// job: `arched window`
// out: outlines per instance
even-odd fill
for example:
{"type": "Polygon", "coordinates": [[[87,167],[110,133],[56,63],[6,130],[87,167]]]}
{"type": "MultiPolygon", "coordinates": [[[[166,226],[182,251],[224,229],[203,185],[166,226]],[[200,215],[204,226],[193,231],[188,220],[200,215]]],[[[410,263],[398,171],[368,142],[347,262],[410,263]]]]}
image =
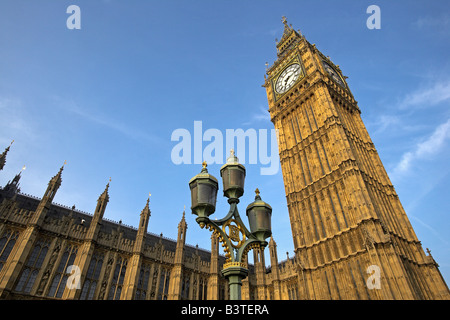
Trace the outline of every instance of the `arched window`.
{"type": "Polygon", "coordinates": [[[92,300],[94,296],[95,291],[99,278],[104,256],[102,254],[98,254],[94,253],[89,265],[88,271],[86,275],[85,281],[82,287],[82,291],[80,296],[80,300],[92,300]]]}
{"type": "Polygon", "coordinates": [[[189,300],[190,288],[190,275],[191,274],[187,273],[183,275],[182,285],[181,298],[187,300],[189,300]]]}
{"type": "Polygon", "coordinates": [[[122,288],[125,275],[126,274],[127,260],[120,257],[119,256],[116,263],[116,267],[114,272],[112,281],[108,298],[110,300],[119,300],[120,298],[122,288]]]}
{"type": "Polygon", "coordinates": [[[141,268],[135,296],[135,300],[145,300],[147,295],[147,290],[149,281],[150,269],[150,265],[144,264],[143,264],[141,268]]]}
{"type": "Polygon", "coordinates": [[[68,245],[65,250],[55,274],[49,291],[48,296],[51,297],[61,298],[63,294],[69,275],[66,271],[68,267],[73,265],[76,255],[77,251],[77,247],[73,245],[68,245]]]}
{"type": "Polygon", "coordinates": [[[222,282],[219,286],[219,300],[225,300],[225,286],[222,282]]]}
{"type": "Polygon", "coordinates": [[[161,271],[159,287],[158,294],[158,300],[167,300],[168,296],[167,297],[168,293],[170,278],[170,272],[167,270],[163,268],[162,267],[161,271]]]}
{"type": "Polygon", "coordinates": [[[1,271],[9,256],[16,242],[19,232],[8,229],[6,231],[0,239],[0,271],[1,271]]]}
{"type": "Polygon", "coordinates": [[[48,251],[49,242],[43,240],[39,240],[35,245],[25,264],[15,288],[15,291],[19,292],[30,293],[36,279],[38,273],[42,266],[42,264],[48,251]]]}
{"type": "Polygon", "coordinates": [[[199,295],[199,300],[206,300],[207,298],[207,280],[203,278],[200,278],[199,295]]]}

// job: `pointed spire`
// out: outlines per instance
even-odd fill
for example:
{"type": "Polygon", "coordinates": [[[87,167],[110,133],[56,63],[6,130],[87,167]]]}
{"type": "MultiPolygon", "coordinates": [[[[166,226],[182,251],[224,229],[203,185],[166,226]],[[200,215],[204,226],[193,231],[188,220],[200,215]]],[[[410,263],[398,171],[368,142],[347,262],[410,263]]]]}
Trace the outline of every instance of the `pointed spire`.
{"type": "MultiPolygon", "coordinates": [[[[94,214],[94,219],[95,217],[96,221],[100,221],[102,219],[106,209],[107,204],[109,201],[109,192],[108,194],[109,186],[111,181],[111,177],[102,194],[99,196],[94,214]]],[[[96,223],[94,228],[97,228],[96,223]]]]}
{"type": "Polygon", "coordinates": [[[281,42],[291,34],[292,30],[293,30],[291,25],[288,25],[287,20],[285,16],[283,16],[282,19],[282,21],[284,25],[284,29],[282,37],[279,42],[281,42]]]}
{"type": "Polygon", "coordinates": [[[59,187],[60,186],[62,181],[61,177],[64,167],[67,163],[66,159],[61,167],[58,173],[50,180],[49,185],[52,184],[54,184],[59,187]]]}
{"type": "Polygon", "coordinates": [[[185,205],[183,210],[182,217],[178,225],[177,249],[179,246],[184,247],[186,236],[187,224],[185,218],[185,205]]]}
{"type": "Polygon", "coordinates": [[[147,200],[146,205],[143,210],[142,209],[141,215],[145,214],[149,216],[151,215],[151,212],[149,206],[151,194],[150,192],[147,200]]]}
{"type": "Polygon", "coordinates": [[[17,186],[19,185],[19,181],[21,177],[21,173],[26,169],[26,166],[24,165],[17,175],[14,178],[12,182],[14,184],[17,186]]]}
{"type": "Polygon", "coordinates": [[[139,226],[134,248],[134,252],[141,252],[145,237],[147,232],[149,221],[151,214],[150,208],[149,207],[151,194],[149,192],[149,196],[148,198],[145,206],[141,212],[139,226]]]}
{"type": "Polygon", "coordinates": [[[67,163],[65,160],[64,163],[57,174],[50,179],[46,192],[43,199],[41,200],[47,199],[46,202],[49,198],[50,202],[54,200],[53,199],[62,182],[61,176],[63,171],[64,167],[67,163]]]}
{"type": "Polygon", "coordinates": [[[4,151],[0,156],[0,170],[2,170],[3,169],[6,162],[6,156],[7,154],[10,149],[11,145],[13,144],[14,140],[12,140],[12,142],[10,144],[4,151]]]}
{"type": "Polygon", "coordinates": [[[20,193],[19,183],[21,176],[22,171],[25,170],[25,166],[23,166],[23,167],[18,174],[17,173],[11,182],[11,180],[9,181],[8,182],[4,188],[5,193],[6,191],[7,196],[11,197],[15,196],[19,191],[20,193]]]}
{"type": "Polygon", "coordinates": [[[271,235],[269,243],[269,246],[276,246],[276,244],[275,240],[274,240],[272,235],[271,235]]]}
{"type": "Polygon", "coordinates": [[[184,209],[182,215],[182,217],[178,225],[179,230],[181,228],[187,229],[185,228],[187,228],[187,224],[185,218],[185,210],[186,206],[184,204],[184,209]]]}
{"type": "Polygon", "coordinates": [[[291,24],[288,24],[285,16],[283,16],[282,19],[284,26],[283,34],[280,40],[276,44],[278,57],[280,57],[287,49],[292,47],[292,44],[296,43],[298,40],[302,38],[300,31],[298,32],[293,29],[291,24]],[[294,34],[293,38],[292,34],[294,34]]]}
{"type": "Polygon", "coordinates": [[[109,194],[108,192],[111,180],[111,176],[109,180],[109,181],[106,186],[104,192],[100,195],[98,200],[103,199],[108,202],[109,202],[109,194]]]}
{"type": "Polygon", "coordinates": [[[60,186],[62,181],[61,177],[64,166],[67,162],[65,161],[63,165],[55,176],[50,179],[49,183],[44,195],[41,200],[35,213],[32,217],[29,222],[30,225],[41,225],[45,217],[56,194],[56,193],[60,186]]]}

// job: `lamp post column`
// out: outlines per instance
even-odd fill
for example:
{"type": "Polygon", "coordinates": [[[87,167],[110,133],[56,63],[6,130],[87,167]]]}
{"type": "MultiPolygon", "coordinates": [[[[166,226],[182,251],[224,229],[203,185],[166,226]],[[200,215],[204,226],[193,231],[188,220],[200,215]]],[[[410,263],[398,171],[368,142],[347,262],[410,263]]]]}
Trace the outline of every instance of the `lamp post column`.
{"type": "Polygon", "coordinates": [[[230,299],[231,300],[241,300],[241,294],[242,280],[246,278],[248,274],[248,269],[240,266],[232,266],[222,270],[222,273],[229,283],[230,299]]]}

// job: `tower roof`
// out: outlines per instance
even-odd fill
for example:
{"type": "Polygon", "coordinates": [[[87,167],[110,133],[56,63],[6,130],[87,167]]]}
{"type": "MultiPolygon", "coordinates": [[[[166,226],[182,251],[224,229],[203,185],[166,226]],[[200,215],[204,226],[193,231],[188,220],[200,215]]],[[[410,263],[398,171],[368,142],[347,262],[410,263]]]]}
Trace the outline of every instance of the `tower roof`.
{"type": "Polygon", "coordinates": [[[282,19],[282,21],[284,25],[284,29],[282,37],[279,42],[278,41],[277,47],[284,41],[289,37],[293,30],[292,25],[288,25],[287,20],[285,16],[283,16],[282,19]]]}
{"type": "Polygon", "coordinates": [[[287,20],[285,16],[282,16],[282,21],[284,25],[284,29],[283,34],[279,42],[277,42],[277,54],[279,58],[291,45],[294,41],[296,39],[301,39],[302,37],[300,31],[298,32],[293,29],[291,24],[289,25],[288,26],[287,20]]]}

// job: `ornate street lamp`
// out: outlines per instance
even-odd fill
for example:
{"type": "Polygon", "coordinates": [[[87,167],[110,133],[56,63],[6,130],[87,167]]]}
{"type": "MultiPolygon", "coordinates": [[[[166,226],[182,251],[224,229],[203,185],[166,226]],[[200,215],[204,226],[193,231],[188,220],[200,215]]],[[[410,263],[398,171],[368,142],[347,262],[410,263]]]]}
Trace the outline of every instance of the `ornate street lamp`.
{"type": "Polygon", "coordinates": [[[201,173],[192,178],[189,183],[191,193],[192,213],[197,216],[196,220],[202,229],[206,227],[216,235],[224,248],[226,260],[221,273],[229,280],[230,300],[240,300],[242,281],[248,274],[248,268],[246,260],[249,250],[256,248],[263,249],[268,245],[265,239],[271,236],[271,216],[272,210],[271,206],[261,200],[260,193],[257,188],[255,201],[248,205],[246,212],[249,220],[250,232],[245,226],[240,217],[237,207],[240,198],[244,192],[244,184],[246,171],[244,165],[240,164],[232,149],[230,156],[220,170],[223,183],[223,192],[230,205],[230,209],[227,215],[219,220],[210,220],[209,217],[215,210],[218,186],[217,179],[208,173],[205,161],[201,173]]]}

